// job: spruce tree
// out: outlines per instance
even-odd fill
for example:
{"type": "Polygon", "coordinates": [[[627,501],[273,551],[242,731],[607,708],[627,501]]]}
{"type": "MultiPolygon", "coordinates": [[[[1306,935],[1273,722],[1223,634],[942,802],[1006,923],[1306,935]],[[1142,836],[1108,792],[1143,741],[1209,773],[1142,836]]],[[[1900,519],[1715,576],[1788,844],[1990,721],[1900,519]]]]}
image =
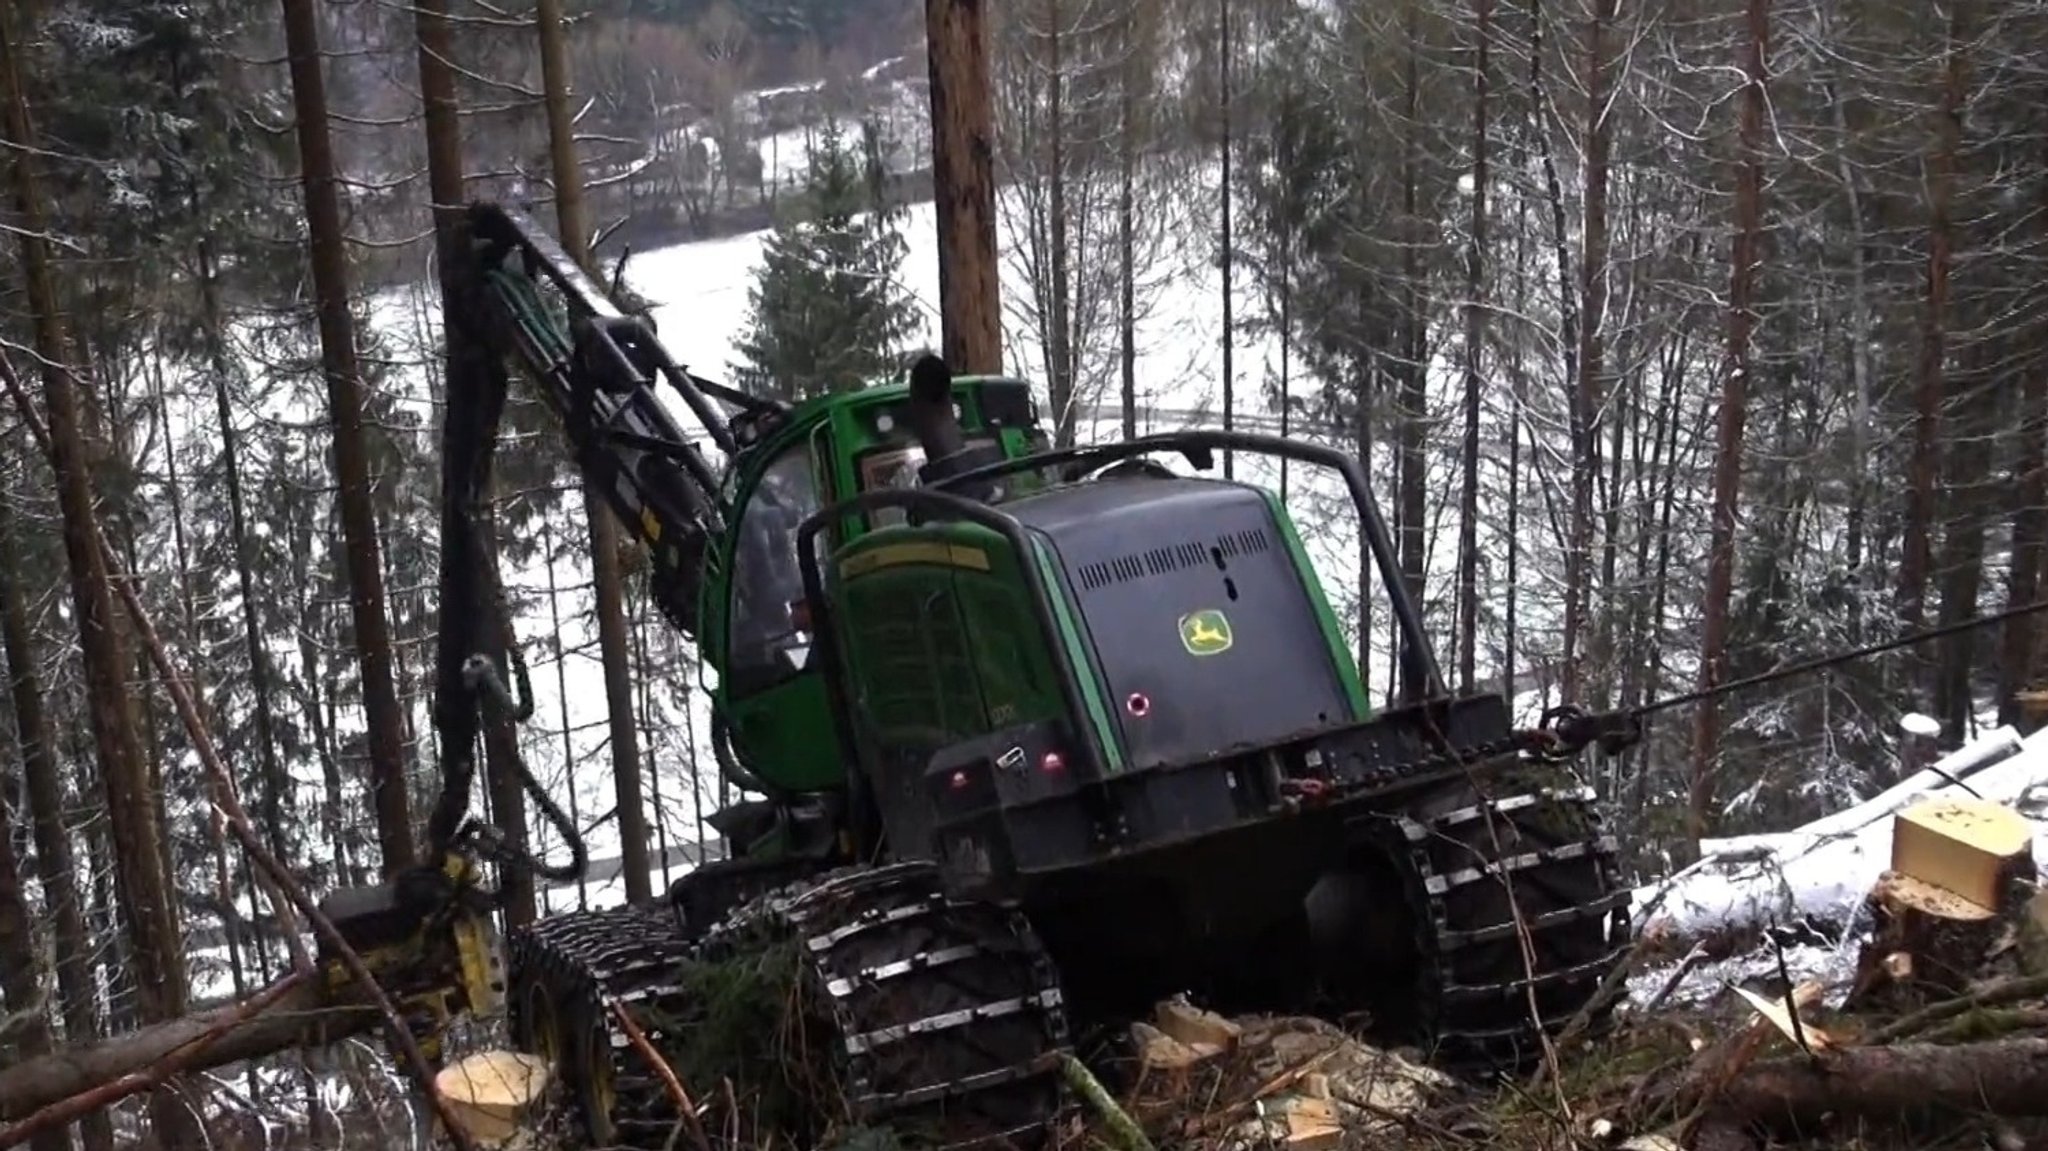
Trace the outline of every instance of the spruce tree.
{"type": "Polygon", "coordinates": [[[902,208],[888,197],[885,142],[872,120],[864,122],[857,145],[847,142],[837,124],[828,124],[808,152],[804,188],[764,245],[762,262],[749,293],[750,319],[739,346],[744,361],[733,369],[740,385],[755,394],[796,401],[835,391],[851,390],[898,369],[902,345],[917,330],[917,308],[899,280],[907,245],[901,233],[902,208]]]}

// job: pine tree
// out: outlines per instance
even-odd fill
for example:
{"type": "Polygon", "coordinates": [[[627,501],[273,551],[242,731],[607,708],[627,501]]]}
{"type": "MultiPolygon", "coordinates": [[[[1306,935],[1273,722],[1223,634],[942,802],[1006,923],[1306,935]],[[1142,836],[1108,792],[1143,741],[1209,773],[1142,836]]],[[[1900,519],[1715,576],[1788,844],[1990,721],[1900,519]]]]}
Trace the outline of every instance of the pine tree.
{"type": "Polygon", "coordinates": [[[907,245],[901,233],[902,208],[887,195],[886,145],[878,125],[866,121],[857,147],[846,142],[837,124],[828,124],[807,154],[805,185],[792,210],[764,244],[764,262],[749,293],[750,318],[739,348],[745,361],[734,368],[739,385],[754,393],[792,401],[855,388],[896,368],[904,342],[918,329],[918,311],[899,279],[907,245]]]}

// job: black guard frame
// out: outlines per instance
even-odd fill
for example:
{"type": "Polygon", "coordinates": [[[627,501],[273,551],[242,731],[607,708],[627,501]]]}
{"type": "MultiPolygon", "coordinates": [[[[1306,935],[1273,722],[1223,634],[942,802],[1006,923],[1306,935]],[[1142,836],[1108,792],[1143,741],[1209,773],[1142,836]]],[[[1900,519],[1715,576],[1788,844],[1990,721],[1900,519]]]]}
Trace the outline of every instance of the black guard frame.
{"type": "Polygon", "coordinates": [[[1213,467],[1213,450],[1220,449],[1271,455],[1335,469],[1343,476],[1403,638],[1400,654],[1404,703],[1419,703],[1449,694],[1422,624],[1421,615],[1399,571],[1390,533],[1363,471],[1354,458],[1335,449],[1257,433],[1200,429],[1154,435],[1114,443],[1056,449],[969,469],[932,482],[929,488],[939,490],[1060,463],[1078,465],[1075,470],[1092,470],[1108,463],[1161,451],[1178,451],[1193,467],[1205,471],[1213,467]]]}

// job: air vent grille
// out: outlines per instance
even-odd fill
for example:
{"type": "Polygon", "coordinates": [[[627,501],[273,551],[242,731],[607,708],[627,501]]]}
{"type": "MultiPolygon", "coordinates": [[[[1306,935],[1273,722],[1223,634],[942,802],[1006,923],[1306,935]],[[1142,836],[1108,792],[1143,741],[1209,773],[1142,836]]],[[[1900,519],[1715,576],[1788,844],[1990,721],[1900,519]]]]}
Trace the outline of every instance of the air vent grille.
{"type": "Polygon", "coordinates": [[[1264,552],[1270,548],[1272,542],[1264,529],[1254,528],[1222,534],[1207,542],[1191,541],[1126,554],[1113,559],[1085,564],[1078,569],[1077,576],[1082,589],[1090,591],[1115,584],[1163,575],[1212,562],[1212,550],[1227,560],[1264,552]]]}

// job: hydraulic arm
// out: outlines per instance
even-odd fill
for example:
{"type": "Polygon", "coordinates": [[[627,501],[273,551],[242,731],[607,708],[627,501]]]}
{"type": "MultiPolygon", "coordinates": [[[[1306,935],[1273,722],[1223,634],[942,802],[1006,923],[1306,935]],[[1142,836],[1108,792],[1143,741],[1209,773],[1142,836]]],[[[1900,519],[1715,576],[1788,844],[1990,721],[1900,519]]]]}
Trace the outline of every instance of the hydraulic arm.
{"type": "Polygon", "coordinates": [[[666,617],[685,635],[694,636],[706,550],[729,516],[722,489],[726,467],[786,409],[690,374],[665,353],[644,317],[624,314],[558,244],[513,208],[477,203],[466,214],[465,268],[451,282],[442,472],[440,609],[434,718],[441,754],[443,786],[429,819],[424,863],[395,882],[333,894],[328,908],[351,942],[407,998],[439,1016],[458,1008],[489,1010],[497,998],[490,954],[489,897],[478,885],[482,858],[558,881],[577,879],[588,864],[579,830],[520,761],[509,764],[535,806],[568,845],[568,860],[549,864],[509,844],[494,826],[466,817],[485,717],[525,720],[534,708],[525,667],[516,650],[487,529],[492,466],[513,363],[533,381],[562,426],[575,461],[653,558],[652,591],[666,617]],[[715,467],[656,394],[663,382],[677,391],[721,458],[715,467]]]}
{"type": "Polygon", "coordinates": [[[441,619],[435,720],[444,756],[444,790],[428,831],[437,856],[453,842],[467,802],[482,706],[494,701],[513,706],[504,673],[524,674],[507,646],[495,567],[480,535],[499,424],[510,384],[507,361],[517,361],[559,419],[576,463],[647,549],[652,561],[652,591],[666,618],[686,636],[695,636],[705,551],[730,514],[721,490],[726,466],[786,409],[691,374],[669,357],[646,318],[622,313],[601,288],[521,212],[495,204],[475,204],[466,215],[468,269],[455,279],[461,296],[452,302],[443,469],[441,619]],[[664,382],[678,393],[722,458],[717,468],[684,432],[656,391],[664,382]]]}

